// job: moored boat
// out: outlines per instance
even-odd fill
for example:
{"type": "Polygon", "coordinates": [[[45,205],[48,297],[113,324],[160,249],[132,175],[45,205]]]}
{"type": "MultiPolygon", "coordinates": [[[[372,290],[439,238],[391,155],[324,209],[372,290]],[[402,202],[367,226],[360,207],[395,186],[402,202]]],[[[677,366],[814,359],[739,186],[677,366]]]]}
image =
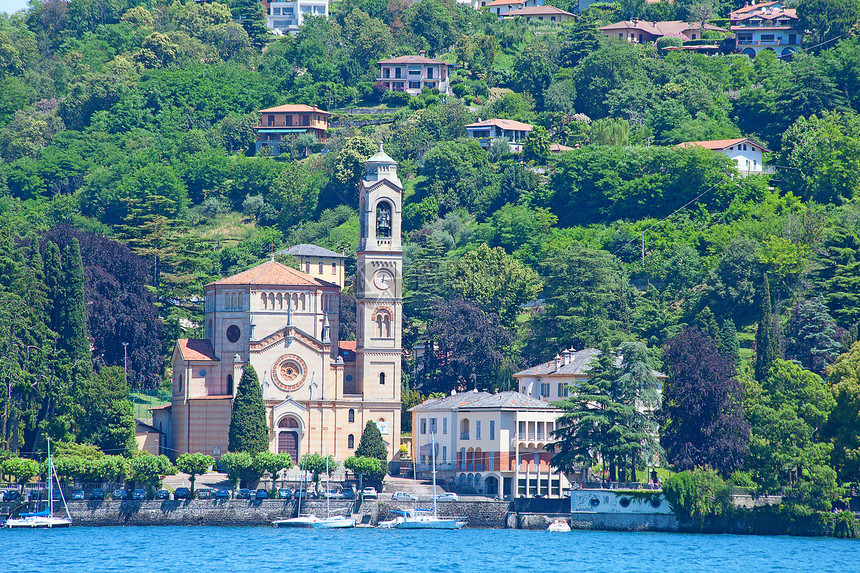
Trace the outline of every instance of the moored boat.
{"type": "Polygon", "coordinates": [[[547,527],[547,531],[552,532],[570,532],[571,530],[570,526],[565,519],[561,518],[557,518],[547,527]]]}
{"type": "Polygon", "coordinates": [[[48,506],[44,511],[29,513],[22,513],[18,518],[8,518],[3,525],[4,528],[42,528],[46,529],[59,528],[63,528],[71,526],[72,522],[71,516],[62,491],[57,473],[53,463],[50,448],[50,439],[48,439],[48,506]],[[65,517],[59,517],[54,515],[53,485],[55,478],[60,492],[60,496],[64,506],[65,512],[65,517]]]}

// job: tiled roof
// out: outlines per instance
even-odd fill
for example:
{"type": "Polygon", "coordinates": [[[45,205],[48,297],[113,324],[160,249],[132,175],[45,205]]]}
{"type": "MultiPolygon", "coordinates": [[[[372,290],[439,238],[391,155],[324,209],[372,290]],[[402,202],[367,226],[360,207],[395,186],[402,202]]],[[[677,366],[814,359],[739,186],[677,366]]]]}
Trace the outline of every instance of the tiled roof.
{"type": "Polygon", "coordinates": [[[302,286],[338,286],[314,277],[275,261],[269,261],[237,274],[212,283],[218,285],[279,285],[302,286]]]}
{"type": "Polygon", "coordinates": [[[737,139],[715,140],[703,141],[685,142],[677,145],[676,147],[688,147],[695,146],[718,151],[743,143],[747,143],[759,149],[764,152],[770,152],[770,150],[754,142],[747,138],[739,138],[737,139]]]}
{"type": "MultiPolygon", "coordinates": [[[[689,30],[699,31],[699,24],[680,21],[665,21],[653,22],[641,20],[617,22],[598,28],[605,31],[620,30],[636,30],[647,33],[654,36],[674,36],[686,38],[685,32],[689,30]]],[[[705,24],[705,29],[711,31],[727,32],[726,30],[709,24],[705,24]]]]}
{"type": "Polygon", "coordinates": [[[288,113],[292,112],[293,113],[310,112],[328,115],[331,115],[331,113],[313,106],[310,106],[302,104],[288,104],[260,110],[257,113],[282,113],[286,112],[288,113]]]}
{"type": "Polygon", "coordinates": [[[149,407],[149,411],[162,410],[166,410],[171,408],[173,404],[165,404],[163,405],[150,408],[149,407]]]}
{"type": "Polygon", "coordinates": [[[494,126],[507,130],[524,131],[533,131],[533,126],[529,124],[512,120],[504,119],[488,119],[480,122],[465,125],[466,129],[477,129],[494,126]]]}
{"type": "Polygon", "coordinates": [[[491,394],[487,392],[463,392],[441,398],[432,398],[410,409],[410,411],[435,410],[447,410],[498,409],[532,409],[551,410],[555,409],[547,403],[515,391],[509,391],[496,394],[491,394]]]}
{"type": "Polygon", "coordinates": [[[187,399],[191,400],[232,400],[233,396],[229,394],[224,395],[213,395],[190,397],[187,399]]]}
{"type": "Polygon", "coordinates": [[[526,0],[495,0],[483,6],[483,8],[487,8],[491,7],[512,5],[519,4],[524,4],[526,0]]]}
{"type": "Polygon", "coordinates": [[[550,151],[554,153],[559,153],[574,150],[574,148],[561,144],[554,143],[550,145],[550,151]]]}
{"type": "MultiPolygon", "coordinates": [[[[593,348],[587,348],[571,353],[568,364],[563,364],[563,360],[560,368],[556,369],[555,360],[542,363],[514,374],[515,377],[524,376],[542,376],[546,375],[567,376],[587,376],[592,360],[596,358],[600,355],[600,350],[593,348]]],[[[655,371],[651,371],[657,378],[665,378],[665,374],[655,371]]],[[[616,366],[621,366],[621,358],[619,355],[616,360],[616,366]]]]}
{"type": "Polygon", "coordinates": [[[334,258],[345,258],[345,256],[316,245],[310,244],[299,244],[276,252],[279,254],[284,254],[296,256],[310,256],[334,258]]]}
{"type": "Polygon", "coordinates": [[[215,355],[211,344],[208,339],[178,339],[177,343],[181,352],[183,359],[187,361],[198,360],[217,361],[218,359],[215,355]]]}
{"type": "Polygon", "coordinates": [[[418,55],[409,55],[405,56],[401,56],[379,61],[378,64],[434,64],[450,66],[449,63],[418,55]]]}
{"type": "Polygon", "coordinates": [[[356,357],[356,341],[338,341],[338,355],[343,358],[344,362],[351,362],[355,361],[356,357]]]}
{"type": "Polygon", "coordinates": [[[571,17],[575,16],[571,13],[560,9],[554,6],[547,5],[545,6],[533,6],[525,7],[520,9],[512,10],[502,15],[505,17],[530,16],[548,15],[552,16],[557,15],[566,15],[571,17]]]}

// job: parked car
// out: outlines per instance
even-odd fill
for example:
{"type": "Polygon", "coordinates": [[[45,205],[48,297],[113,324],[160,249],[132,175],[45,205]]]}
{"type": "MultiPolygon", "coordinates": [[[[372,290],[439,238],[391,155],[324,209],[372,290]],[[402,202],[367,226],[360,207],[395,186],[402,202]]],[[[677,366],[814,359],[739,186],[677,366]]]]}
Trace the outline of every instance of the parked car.
{"type": "Polygon", "coordinates": [[[268,497],[268,490],[261,488],[256,490],[255,494],[255,498],[259,500],[262,499],[267,499],[268,497]]]}
{"type": "Polygon", "coordinates": [[[212,492],[210,488],[199,488],[197,491],[197,498],[200,499],[211,499],[211,496],[212,492]]]}
{"type": "Polygon", "coordinates": [[[190,495],[190,490],[186,487],[178,487],[174,492],[174,500],[183,499],[188,499],[190,495]]]}
{"type": "Polygon", "coordinates": [[[344,499],[348,499],[350,500],[355,499],[355,494],[353,490],[351,489],[345,489],[341,491],[343,498],[344,499]]]}
{"type": "Polygon", "coordinates": [[[445,492],[436,494],[436,501],[459,501],[459,498],[457,494],[452,492],[445,492]]]}
{"type": "Polygon", "coordinates": [[[122,500],[126,499],[127,495],[126,489],[118,488],[113,491],[112,498],[115,500],[122,500]]]}
{"type": "Polygon", "coordinates": [[[27,501],[38,501],[43,499],[43,493],[41,490],[37,490],[33,489],[35,490],[30,490],[27,494],[27,501]]]}
{"type": "Polygon", "coordinates": [[[292,495],[292,491],[288,488],[282,488],[278,489],[278,499],[288,500],[291,499],[292,495]]]}
{"type": "Polygon", "coordinates": [[[243,488],[237,491],[236,495],[236,499],[250,499],[251,495],[251,493],[249,489],[243,488]]]}
{"type": "Polygon", "coordinates": [[[404,492],[396,492],[392,495],[391,499],[394,501],[417,501],[417,497],[412,494],[408,492],[404,492]]]}
{"type": "Polygon", "coordinates": [[[321,493],[321,497],[324,499],[328,498],[329,499],[343,499],[344,497],[342,492],[337,490],[326,490],[321,493]]]}
{"type": "Polygon", "coordinates": [[[133,491],[132,498],[134,500],[145,500],[146,498],[146,491],[143,489],[138,488],[133,491]]]}
{"type": "Polygon", "coordinates": [[[377,499],[378,495],[376,489],[373,487],[365,487],[362,492],[363,498],[368,499],[377,499]]]}
{"type": "Polygon", "coordinates": [[[53,489],[52,490],[52,499],[55,501],[59,501],[63,499],[63,495],[61,490],[59,488],[55,488],[53,489]]]}
{"type": "Polygon", "coordinates": [[[170,498],[170,492],[165,489],[161,489],[156,492],[155,497],[156,500],[169,500],[170,498]]]}
{"type": "Polygon", "coordinates": [[[6,501],[6,490],[0,490],[0,502],[6,501]]]}
{"type": "Polygon", "coordinates": [[[85,498],[85,494],[83,490],[73,490],[71,495],[71,499],[74,500],[84,500],[85,498]]]}
{"type": "Polygon", "coordinates": [[[91,490],[89,498],[91,500],[105,500],[105,495],[103,488],[95,488],[91,490]]]}
{"type": "Polygon", "coordinates": [[[308,494],[306,490],[304,489],[296,489],[294,493],[293,494],[293,498],[298,500],[301,499],[308,499],[308,494]]]}
{"type": "Polygon", "coordinates": [[[214,491],[214,498],[217,499],[230,499],[231,495],[229,490],[223,489],[219,489],[214,491]]]}

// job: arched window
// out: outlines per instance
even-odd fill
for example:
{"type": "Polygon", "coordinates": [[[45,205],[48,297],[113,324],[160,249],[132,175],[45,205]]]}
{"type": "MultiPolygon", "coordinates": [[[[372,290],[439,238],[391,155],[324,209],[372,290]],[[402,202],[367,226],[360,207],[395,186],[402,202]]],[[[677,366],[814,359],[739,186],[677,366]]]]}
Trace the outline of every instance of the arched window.
{"type": "Polygon", "coordinates": [[[348,449],[354,449],[355,445],[354,444],[355,439],[353,434],[349,434],[348,437],[348,449]]]}
{"type": "Polygon", "coordinates": [[[380,385],[384,385],[385,383],[385,374],[386,373],[383,372],[379,373],[379,381],[380,385]]]}
{"type": "Polygon", "coordinates": [[[179,393],[181,393],[183,389],[183,385],[184,379],[183,375],[180,375],[179,379],[179,383],[178,388],[179,393]]]}
{"type": "Polygon", "coordinates": [[[323,274],[324,270],[324,264],[321,260],[318,264],[318,274],[323,274]]]}
{"type": "Polygon", "coordinates": [[[267,309],[268,305],[268,302],[266,293],[262,293],[261,296],[261,304],[263,309],[267,309]]]}
{"type": "Polygon", "coordinates": [[[301,294],[300,297],[301,310],[306,310],[306,299],[305,294],[301,294]]]}
{"type": "Polygon", "coordinates": [[[463,419],[461,422],[461,434],[460,439],[465,440],[470,439],[470,423],[468,419],[463,419]]]}
{"type": "Polygon", "coordinates": [[[348,414],[348,422],[350,423],[354,423],[355,421],[355,410],[353,409],[349,409],[348,414]]]}
{"type": "Polygon", "coordinates": [[[227,394],[232,396],[233,392],[233,376],[228,374],[227,377],[227,394]]]}
{"type": "Polygon", "coordinates": [[[376,235],[380,238],[390,238],[392,234],[391,224],[392,226],[392,207],[390,203],[386,201],[382,201],[378,203],[376,211],[376,235]]]}

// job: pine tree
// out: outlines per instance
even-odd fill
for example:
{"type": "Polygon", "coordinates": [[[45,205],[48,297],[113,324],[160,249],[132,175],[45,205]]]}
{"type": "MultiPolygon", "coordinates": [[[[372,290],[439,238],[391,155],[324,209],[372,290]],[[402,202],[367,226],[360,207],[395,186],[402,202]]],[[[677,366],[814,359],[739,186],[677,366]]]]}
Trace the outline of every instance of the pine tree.
{"type": "Polygon", "coordinates": [[[724,321],[717,340],[717,344],[720,354],[731,357],[734,361],[737,368],[740,364],[740,346],[734,321],[729,318],[724,321]]]}
{"type": "Polygon", "coordinates": [[[719,335],[719,330],[714,313],[707,305],[702,310],[696,317],[696,325],[715,340],[717,340],[719,335]]]}
{"type": "Polygon", "coordinates": [[[246,452],[254,454],[268,449],[268,429],[266,421],[266,413],[260,385],[256,371],[251,365],[247,364],[244,369],[233,405],[228,440],[228,449],[232,452],[246,452]]]}
{"type": "Polygon", "coordinates": [[[358,447],[355,452],[355,456],[362,457],[369,457],[377,459],[383,462],[387,462],[388,454],[387,449],[383,441],[381,432],[374,421],[369,420],[366,425],[360,439],[358,447]]]}
{"type": "Polygon", "coordinates": [[[763,275],[763,288],[761,298],[761,316],[756,333],[756,351],[755,378],[760,382],[765,381],[773,362],[778,356],[777,342],[774,330],[774,319],[767,275],[763,275]]]}
{"type": "Polygon", "coordinates": [[[804,368],[823,375],[827,367],[839,356],[841,347],[835,322],[828,312],[821,298],[815,297],[798,302],[792,310],[791,316],[788,322],[787,331],[788,343],[786,351],[787,358],[798,361],[804,368]]]}

